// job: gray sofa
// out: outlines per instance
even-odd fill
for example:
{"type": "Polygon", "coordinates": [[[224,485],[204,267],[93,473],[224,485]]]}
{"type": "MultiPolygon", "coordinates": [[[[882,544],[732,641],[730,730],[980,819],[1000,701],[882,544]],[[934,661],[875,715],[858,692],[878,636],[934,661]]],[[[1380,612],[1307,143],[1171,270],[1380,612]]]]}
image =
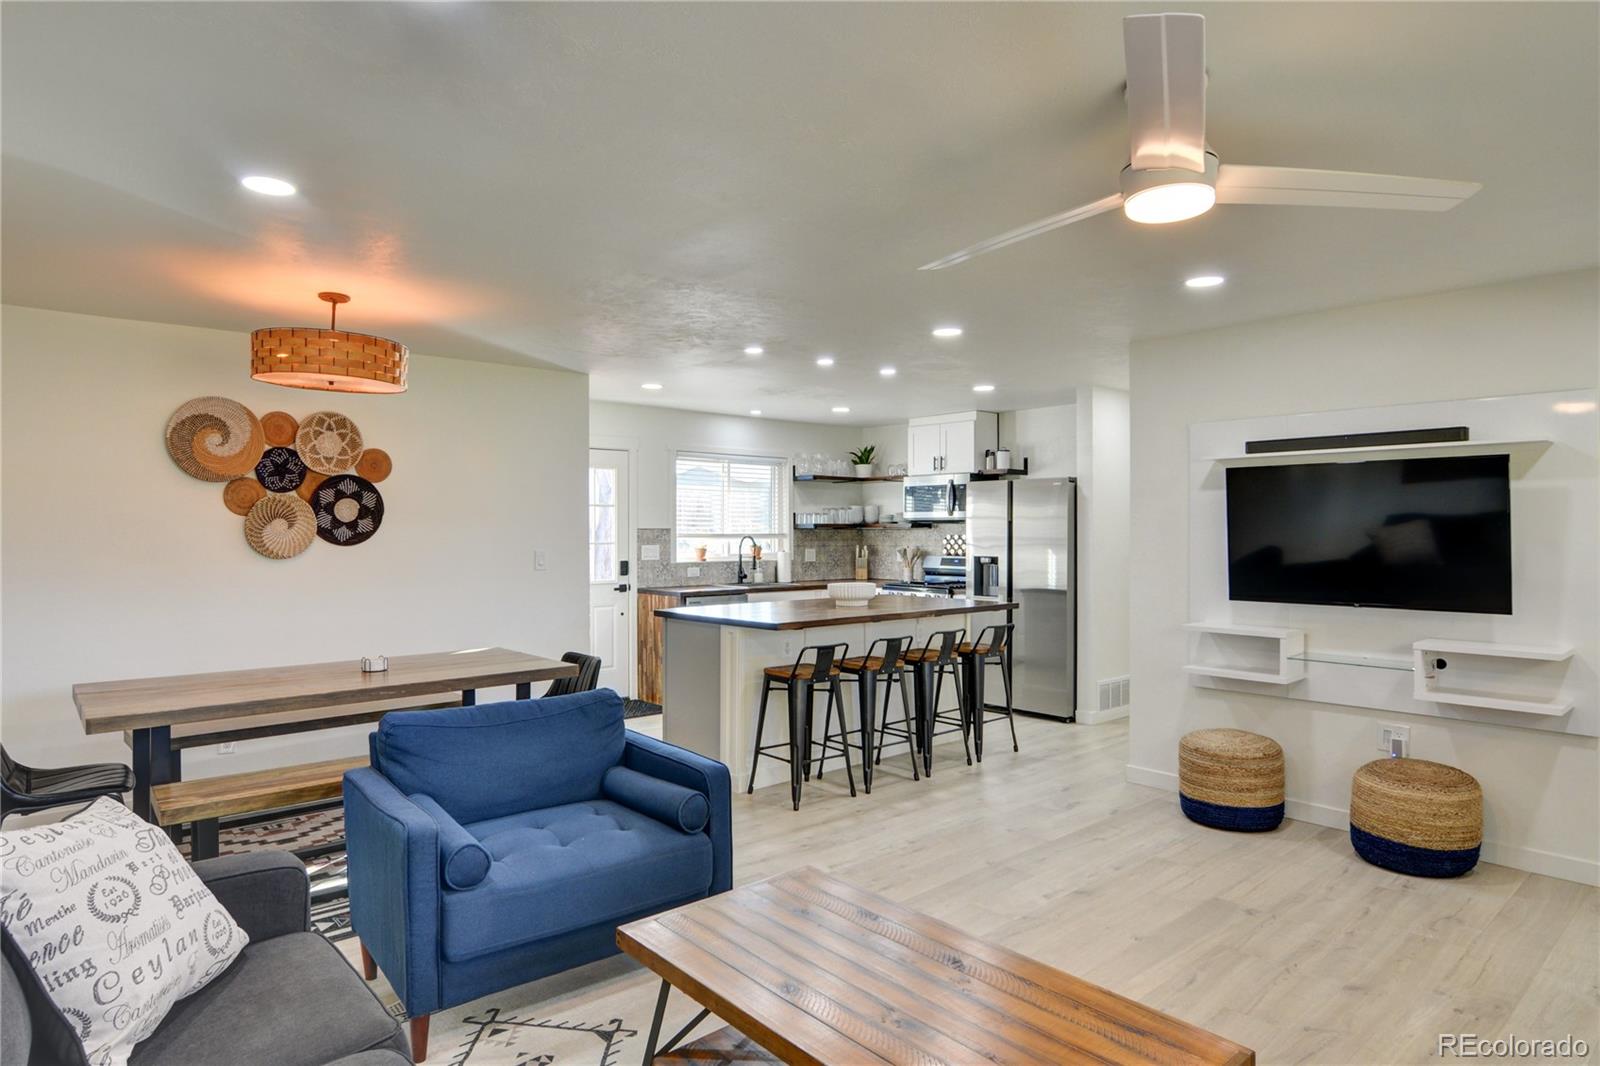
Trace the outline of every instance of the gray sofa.
{"type": "MultiPolygon", "coordinates": [[[[303,864],[285,852],[260,852],[200,861],[193,868],[251,938],[243,953],[227,970],[200,991],[178,1002],[154,1033],[135,1048],[131,1066],[257,1066],[400,1066],[412,1062],[399,1027],[331,942],[309,930],[309,887],[303,864]]],[[[3,934],[4,967],[0,969],[0,1063],[4,1066],[85,1066],[85,1056],[66,1019],[53,1005],[9,932],[3,934]]]]}

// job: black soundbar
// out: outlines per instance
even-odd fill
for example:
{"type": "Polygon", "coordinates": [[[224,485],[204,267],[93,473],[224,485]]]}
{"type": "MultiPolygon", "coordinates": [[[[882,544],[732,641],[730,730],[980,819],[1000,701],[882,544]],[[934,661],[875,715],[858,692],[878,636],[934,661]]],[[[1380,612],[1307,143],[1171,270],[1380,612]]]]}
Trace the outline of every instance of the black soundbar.
{"type": "Polygon", "coordinates": [[[1396,445],[1408,445],[1449,442],[1463,442],[1469,440],[1469,427],[1457,426],[1425,429],[1403,430],[1247,441],[1245,445],[1245,454],[1253,454],[1396,445]]]}

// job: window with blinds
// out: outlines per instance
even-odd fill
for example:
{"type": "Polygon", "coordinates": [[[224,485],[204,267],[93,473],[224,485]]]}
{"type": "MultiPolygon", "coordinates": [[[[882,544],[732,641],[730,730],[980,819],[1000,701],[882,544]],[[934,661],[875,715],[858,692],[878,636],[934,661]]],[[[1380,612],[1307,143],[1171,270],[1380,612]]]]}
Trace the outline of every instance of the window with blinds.
{"type": "Polygon", "coordinates": [[[707,559],[731,559],[737,554],[740,538],[752,535],[765,551],[783,547],[787,537],[784,485],[784,459],[681,452],[676,456],[675,477],[676,520],[675,525],[675,560],[680,562],[695,561],[698,548],[705,547],[707,559]]]}

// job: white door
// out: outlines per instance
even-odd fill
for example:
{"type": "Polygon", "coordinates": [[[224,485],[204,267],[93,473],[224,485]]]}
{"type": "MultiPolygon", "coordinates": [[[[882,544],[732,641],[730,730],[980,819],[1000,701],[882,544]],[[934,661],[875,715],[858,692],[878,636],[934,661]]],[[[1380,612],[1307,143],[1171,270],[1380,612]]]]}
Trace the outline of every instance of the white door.
{"type": "Polygon", "coordinates": [[[633,600],[630,560],[633,535],[628,508],[628,452],[610,449],[591,449],[589,464],[589,496],[588,519],[590,593],[590,650],[602,660],[598,686],[613,689],[626,698],[632,694],[633,658],[633,600]]]}
{"type": "Polygon", "coordinates": [[[908,431],[908,472],[913,475],[938,473],[937,460],[942,450],[942,428],[939,424],[911,425],[908,431]]]}
{"type": "Polygon", "coordinates": [[[948,472],[970,472],[977,468],[976,455],[976,423],[968,421],[943,423],[943,448],[941,454],[947,458],[943,469],[948,472]]]}

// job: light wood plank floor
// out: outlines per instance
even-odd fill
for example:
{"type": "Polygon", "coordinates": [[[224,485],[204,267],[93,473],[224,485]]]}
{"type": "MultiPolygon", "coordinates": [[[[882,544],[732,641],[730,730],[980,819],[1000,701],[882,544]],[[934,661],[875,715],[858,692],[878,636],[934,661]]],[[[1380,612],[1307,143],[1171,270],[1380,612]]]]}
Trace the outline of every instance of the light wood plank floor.
{"type": "MultiPolygon", "coordinates": [[[[1408,878],[1369,866],[1354,855],[1343,832],[1292,821],[1270,834],[1236,834],[1207,829],[1184,820],[1173,794],[1125,782],[1126,723],[1089,727],[1018,718],[1022,753],[1011,753],[1002,725],[990,727],[984,765],[965,768],[959,746],[939,745],[933,780],[912,783],[905,758],[884,762],[872,795],[849,798],[832,759],[824,781],[808,783],[801,811],[791,811],[787,784],[734,797],[736,881],[742,883],[809,863],[1251,1047],[1262,1063],[1378,1064],[1435,1061],[1439,1032],[1584,1038],[1591,1062],[1600,1061],[1600,890],[1487,864],[1454,882],[1408,878]]],[[[489,998],[549,1014],[586,1011],[646,1021],[656,980],[627,961],[608,960],[489,998]]],[[[674,995],[668,1015],[668,1032],[692,1015],[692,1004],[674,995]]],[[[643,732],[659,731],[647,718],[628,723],[643,732]]],[[[639,1054],[632,1039],[623,1059],[639,1054]]]]}
{"type": "Polygon", "coordinates": [[[1173,794],[1125,782],[1127,725],[1081,726],[1018,718],[1022,753],[1012,754],[1000,724],[988,727],[985,763],[967,769],[957,746],[937,748],[934,779],[913,784],[903,758],[884,764],[871,795],[850,799],[831,767],[823,784],[808,784],[801,811],[791,811],[786,785],[735,799],[735,860],[739,883],[808,863],[1252,1047],[1263,1062],[1384,1063],[1435,1059],[1439,1032],[1582,1037],[1600,1062],[1600,890],[1484,863],[1462,880],[1438,881],[1405,877],[1370,866],[1353,854],[1346,833],[1291,820],[1269,835],[1208,830],[1182,817],[1173,794]]]}

